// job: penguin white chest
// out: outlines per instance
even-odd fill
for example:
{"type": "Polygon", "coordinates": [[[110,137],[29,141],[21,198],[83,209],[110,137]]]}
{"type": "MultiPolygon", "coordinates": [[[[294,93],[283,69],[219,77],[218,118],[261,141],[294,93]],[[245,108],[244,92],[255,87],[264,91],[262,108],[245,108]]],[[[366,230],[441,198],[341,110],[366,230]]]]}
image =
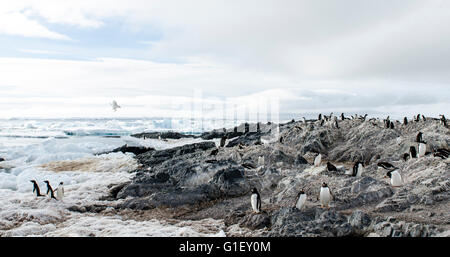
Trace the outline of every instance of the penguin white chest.
{"type": "Polygon", "coordinates": [[[357,172],[356,177],[361,177],[362,173],[363,173],[363,169],[364,169],[362,165],[363,164],[359,164],[357,168],[357,172]]]}
{"type": "Polygon", "coordinates": [[[304,205],[306,201],[306,194],[301,194],[296,204],[296,208],[300,210],[301,210],[304,205]]]}
{"type": "Polygon", "coordinates": [[[264,166],[264,165],[265,159],[264,161],[264,156],[259,156],[258,159],[258,166],[264,166]]]}
{"type": "Polygon", "coordinates": [[[258,195],[256,194],[252,194],[251,197],[251,203],[253,211],[258,212],[259,212],[258,205],[258,195]]]}
{"type": "Polygon", "coordinates": [[[401,186],[402,184],[402,179],[400,173],[397,171],[393,171],[391,174],[391,185],[394,186],[401,186]]]}
{"type": "Polygon", "coordinates": [[[426,144],[422,143],[419,143],[419,157],[421,157],[425,156],[426,150],[427,146],[426,148],[426,144]]]}
{"type": "Polygon", "coordinates": [[[321,154],[320,154],[315,158],[314,162],[314,166],[317,167],[320,165],[321,161],[321,154]]]}
{"type": "Polygon", "coordinates": [[[60,186],[60,187],[57,188],[57,199],[61,200],[64,196],[64,188],[60,186]]]}
{"type": "Polygon", "coordinates": [[[328,187],[322,187],[320,193],[320,201],[322,205],[327,206],[331,200],[331,195],[328,187]]]}

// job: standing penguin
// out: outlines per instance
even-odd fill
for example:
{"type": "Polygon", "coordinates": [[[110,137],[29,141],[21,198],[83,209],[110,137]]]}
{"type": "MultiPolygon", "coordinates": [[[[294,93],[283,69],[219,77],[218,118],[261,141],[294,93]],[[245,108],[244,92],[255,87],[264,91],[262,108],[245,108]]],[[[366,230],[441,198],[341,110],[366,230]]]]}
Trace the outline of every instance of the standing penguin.
{"type": "Polygon", "coordinates": [[[391,120],[390,125],[390,129],[394,129],[394,124],[391,120]]]}
{"type": "Polygon", "coordinates": [[[40,191],[39,187],[36,181],[35,180],[31,180],[29,181],[33,183],[33,193],[36,193],[37,198],[38,197],[43,196],[45,196],[41,194],[40,191]]]}
{"type": "Polygon", "coordinates": [[[344,121],[345,119],[344,113],[341,113],[341,120],[344,121]]]}
{"type": "Polygon", "coordinates": [[[224,147],[226,143],[227,137],[226,135],[222,137],[220,143],[220,147],[224,147]]]}
{"type": "Polygon", "coordinates": [[[414,146],[410,146],[410,158],[417,158],[417,152],[415,147],[414,146]]]}
{"type": "Polygon", "coordinates": [[[258,159],[258,167],[261,167],[265,165],[265,160],[264,156],[259,156],[258,159]]]}
{"type": "Polygon", "coordinates": [[[358,161],[354,164],[353,169],[352,177],[353,176],[358,177],[362,177],[361,176],[364,170],[362,162],[358,161]]]}
{"type": "Polygon", "coordinates": [[[389,177],[390,178],[390,182],[392,186],[397,187],[401,186],[403,184],[403,180],[400,174],[397,170],[398,169],[394,169],[387,172],[385,177],[389,177]]]}
{"type": "Polygon", "coordinates": [[[322,207],[326,207],[329,208],[329,204],[332,198],[332,195],[330,190],[328,186],[325,182],[323,182],[320,191],[320,202],[322,207]]]}
{"type": "Polygon", "coordinates": [[[297,194],[295,207],[299,210],[301,210],[304,206],[306,201],[306,197],[307,198],[305,193],[303,189],[297,194]]]}
{"type": "Polygon", "coordinates": [[[321,155],[320,153],[315,157],[314,162],[314,166],[317,167],[320,165],[322,156],[321,155]]]}
{"type": "Polygon", "coordinates": [[[251,201],[251,205],[254,212],[259,213],[261,210],[261,199],[259,194],[256,188],[253,188],[252,190],[251,201]]]}
{"type": "Polygon", "coordinates": [[[339,127],[337,119],[335,119],[335,126],[338,130],[339,128],[339,127]]]}
{"type": "Polygon", "coordinates": [[[51,186],[48,180],[43,181],[47,184],[47,194],[46,192],[47,196],[50,191],[50,194],[51,198],[55,199],[57,200],[55,196],[54,195],[54,191],[51,186]]]}
{"type": "Polygon", "coordinates": [[[319,114],[318,119],[318,120],[322,120],[322,114],[319,114]]]}
{"type": "Polygon", "coordinates": [[[426,142],[422,142],[420,143],[419,144],[419,152],[418,154],[419,158],[423,157],[425,156],[427,147],[426,142]]]}
{"type": "Polygon", "coordinates": [[[60,200],[62,200],[64,196],[64,191],[63,182],[60,182],[59,186],[57,187],[59,188],[56,188],[57,195],[57,199],[60,200]]]}
{"type": "Polygon", "coordinates": [[[421,132],[419,132],[416,137],[416,142],[421,143],[419,142],[423,142],[423,133],[421,132]]]}
{"type": "Polygon", "coordinates": [[[404,125],[406,126],[408,124],[408,120],[407,117],[404,117],[403,124],[404,125]]]}
{"type": "Polygon", "coordinates": [[[448,128],[446,127],[448,127],[446,121],[446,119],[444,115],[438,115],[441,117],[440,120],[441,124],[445,126],[444,127],[448,128]]]}

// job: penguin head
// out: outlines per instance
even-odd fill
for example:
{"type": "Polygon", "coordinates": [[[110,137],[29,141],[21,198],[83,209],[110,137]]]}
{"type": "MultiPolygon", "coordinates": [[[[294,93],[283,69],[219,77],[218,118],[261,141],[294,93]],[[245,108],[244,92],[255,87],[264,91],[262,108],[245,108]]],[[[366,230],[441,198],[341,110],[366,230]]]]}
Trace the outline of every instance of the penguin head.
{"type": "Polygon", "coordinates": [[[49,184],[49,181],[47,180],[45,180],[44,183],[49,184]]]}
{"type": "Polygon", "coordinates": [[[322,187],[328,187],[327,183],[323,182],[322,185],[322,187]]]}
{"type": "Polygon", "coordinates": [[[34,183],[32,184],[36,184],[38,183],[34,180],[30,180],[30,182],[34,183]]]}
{"type": "Polygon", "coordinates": [[[252,190],[252,194],[257,194],[258,192],[256,188],[254,187],[252,190]]]}
{"type": "Polygon", "coordinates": [[[59,185],[63,185],[63,182],[60,182],[59,185]]]}
{"type": "Polygon", "coordinates": [[[299,195],[305,194],[304,190],[302,188],[299,193],[299,195]]]}

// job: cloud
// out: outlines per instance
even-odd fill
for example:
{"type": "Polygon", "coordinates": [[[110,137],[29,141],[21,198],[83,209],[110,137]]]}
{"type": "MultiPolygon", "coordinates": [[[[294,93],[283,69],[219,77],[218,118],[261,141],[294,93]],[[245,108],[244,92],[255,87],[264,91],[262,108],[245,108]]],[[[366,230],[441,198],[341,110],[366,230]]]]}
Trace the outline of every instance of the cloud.
{"type": "Polygon", "coordinates": [[[28,18],[22,13],[15,12],[13,13],[0,13],[0,34],[16,35],[20,36],[29,37],[36,37],[53,39],[62,40],[69,40],[70,38],[64,35],[51,31],[37,22],[28,18]]]}

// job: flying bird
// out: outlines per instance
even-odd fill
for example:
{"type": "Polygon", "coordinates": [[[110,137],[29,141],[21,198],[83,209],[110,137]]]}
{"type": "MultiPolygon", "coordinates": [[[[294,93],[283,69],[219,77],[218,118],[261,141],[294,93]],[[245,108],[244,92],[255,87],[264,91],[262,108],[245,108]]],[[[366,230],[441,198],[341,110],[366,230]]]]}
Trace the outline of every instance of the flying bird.
{"type": "Polygon", "coordinates": [[[112,107],[115,112],[118,108],[121,108],[121,105],[120,107],[114,99],[111,104],[112,107]]]}

